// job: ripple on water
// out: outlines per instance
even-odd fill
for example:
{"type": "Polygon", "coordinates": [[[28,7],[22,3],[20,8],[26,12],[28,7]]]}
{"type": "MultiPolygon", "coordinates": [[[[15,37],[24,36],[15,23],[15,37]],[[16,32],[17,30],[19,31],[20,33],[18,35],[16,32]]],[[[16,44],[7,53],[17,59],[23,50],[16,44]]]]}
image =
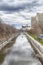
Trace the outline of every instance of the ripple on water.
{"type": "Polygon", "coordinates": [[[4,61],[2,65],[41,65],[40,61],[35,57],[34,52],[29,43],[25,35],[22,34],[18,36],[16,40],[15,45],[13,45],[13,47],[11,49],[10,53],[6,56],[4,61]]]}

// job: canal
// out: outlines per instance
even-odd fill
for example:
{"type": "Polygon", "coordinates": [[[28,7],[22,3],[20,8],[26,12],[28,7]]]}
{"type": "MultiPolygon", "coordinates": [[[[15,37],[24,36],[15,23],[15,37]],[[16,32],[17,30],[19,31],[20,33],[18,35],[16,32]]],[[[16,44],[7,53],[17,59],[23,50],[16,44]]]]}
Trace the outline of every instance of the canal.
{"type": "MultiPolygon", "coordinates": [[[[16,39],[16,40],[12,47],[10,47],[10,49],[6,56],[5,57],[3,63],[0,65],[42,65],[38,58],[36,57],[34,52],[31,46],[26,37],[22,32],[16,39]]],[[[4,50],[4,52],[5,52],[5,51],[4,50]]]]}

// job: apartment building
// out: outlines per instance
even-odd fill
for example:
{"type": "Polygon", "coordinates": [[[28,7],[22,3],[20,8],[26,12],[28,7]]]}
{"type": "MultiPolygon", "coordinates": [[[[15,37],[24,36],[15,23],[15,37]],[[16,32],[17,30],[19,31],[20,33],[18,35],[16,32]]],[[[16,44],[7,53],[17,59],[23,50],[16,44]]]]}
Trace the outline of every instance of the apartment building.
{"type": "Polygon", "coordinates": [[[37,13],[37,15],[33,17],[31,17],[31,28],[35,30],[39,33],[43,33],[43,13],[37,13]]]}
{"type": "Polygon", "coordinates": [[[31,18],[31,26],[33,29],[36,23],[37,23],[36,18],[36,16],[32,17],[31,18]]]}
{"type": "Polygon", "coordinates": [[[43,28],[43,13],[37,13],[37,16],[36,16],[38,20],[37,21],[39,25],[43,28]]]}
{"type": "Polygon", "coordinates": [[[34,27],[36,25],[40,25],[43,29],[43,13],[37,13],[37,15],[33,17],[31,17],[31,26],[34,27]]]}

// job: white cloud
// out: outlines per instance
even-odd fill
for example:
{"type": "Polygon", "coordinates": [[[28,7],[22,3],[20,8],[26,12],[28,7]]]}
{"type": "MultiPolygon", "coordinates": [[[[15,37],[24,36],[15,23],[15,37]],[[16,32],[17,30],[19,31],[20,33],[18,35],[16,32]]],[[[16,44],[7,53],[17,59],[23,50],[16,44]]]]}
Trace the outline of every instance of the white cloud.
{"type": "Polygon", "coordinates": [[[0,1],[0,6],[2,6],[3,4],[5,4],[5,6],[7,6],[7,8],[5,8],[5,9],[7,9],[7,10],[4,10],[4,8],[0,9],[0,15],[1,17],[4,21],[7,21],[7,23],[9,23],[11,24],[15,22],[27,23],[27,22],[30,22],[30,18],[31,18],[31,16],[33,16],[36,15],[37,12],[43,12],[43,0],[2,0],[2,1],[0,1]],[[14,11],[11,10],[13,8],[14,11]],[[14,9],[16,8],[17,10],[14,9]],[[20,7],[21,7],[21,10],[20,7]],[[8,7],[10,7],[8,8],[8,7]],[[11,8],[9,9],[9,8],[11,8]],[[23,5],[24,5],[24,6],[23,5]],[[8,8],[8,9],[7,8],[8,8]],[[10,11],[11,10],[11,11],[10,11]],[[11,13],[10,13],[11,12],[11,13]]]}

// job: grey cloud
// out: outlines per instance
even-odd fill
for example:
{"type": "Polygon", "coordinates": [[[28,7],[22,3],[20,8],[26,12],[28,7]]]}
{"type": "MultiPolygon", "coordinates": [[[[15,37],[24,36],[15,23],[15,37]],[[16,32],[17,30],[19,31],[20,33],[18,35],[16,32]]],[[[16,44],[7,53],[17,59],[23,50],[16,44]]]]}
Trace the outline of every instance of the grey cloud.
{"type": "Polygon", "coordinates": [[[10,2],[14,2],[14,0],[7,0],[10,2]]]}
{"type": "Polygon", "coordinates": [[[17,6],[15,7],[16,6],[11,6],[4,4],[2,5],[0,5],[0,10],[7,11],[19,11],[20,9],[24,9],[25,7],[26,6],[22,6],[20,5],[21,6],[17,6]]]}
{"type": "Polygon", "coordinates": [[[22,14],[19,12],[18,13],[19,15],[18,16],[22,17],[26,20],[30,20],[30,17],[28,16],[26,16],[22,14]]]}
{"type": "Polygon", "coordinates": [[[0,0],[1,3],[3,0],[0,0]]]}
{"type": "Polygon", "coordinates": [[[21,13],[21,15],[25,20],[29,20],[31,18],[24,16],[26,15],[22,15],[21,13]]]}
{"type": "Polygon", "coordinates": [[[33,8],[36,6],[37,7],[41,5],[37,2],[39,1],[34,0],[33,2],[29,3],[22,4],[17,6],[11,6],[7,4],[4,4],[0,5],[0,10],[3,11],[7,11],[10,12],[8,11],[13,12],[17,12],[21,10],[28,9],[29,11],[33,11],[33,8]]]}

